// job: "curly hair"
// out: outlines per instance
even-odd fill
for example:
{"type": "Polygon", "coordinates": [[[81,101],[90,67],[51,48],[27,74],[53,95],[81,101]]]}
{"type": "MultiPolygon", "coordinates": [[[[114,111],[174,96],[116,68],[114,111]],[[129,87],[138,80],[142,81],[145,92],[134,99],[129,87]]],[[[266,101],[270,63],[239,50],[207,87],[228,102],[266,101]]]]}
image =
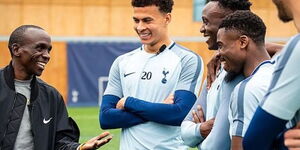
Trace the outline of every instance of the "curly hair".
{"type": "Polygon", "coordinates": [[[155,5],[155,6],[159,7],[160,12],[167,13],[171,13],[172,9],[172,8],[174,4],[173,0],[132,0],[131,5],[134,7],[143,7],[155,5]]]}
{"type": "Polygon", "coordinates": [[[233,11],[242,10],[250,10],[250,6],[252,5],[251,1],[250,3],[249,0],[207,0],[207,3],[211,1],[215,1],[219,2],[219,5],[224,8],[229,9],[233,11]]]}
{"type": "Polygon", "coordinates": [[[12,53],[12,45],[15,43],[22,45],[24,40],[24,36],[23,36],[25,32],[28,28],[33,28],[37,29],[44,30],[44,29],[38,26],[34,25],[24,25],[20,26],[14,30],[11,34],[9,38],[8,47],[10,51],[11,56],[13,56],[12,53]]]}
{"type": "Polygon", "coordinates": [[[262,19],[255,14],[250,11],[246,10],[239,10],[229,15],[224,19],[218,29],[225,28],[225,30],[231,30],[236,31],[251,38],[255,43],[260,44],[264,44],[266,31],[266,27],[262,19]]]}

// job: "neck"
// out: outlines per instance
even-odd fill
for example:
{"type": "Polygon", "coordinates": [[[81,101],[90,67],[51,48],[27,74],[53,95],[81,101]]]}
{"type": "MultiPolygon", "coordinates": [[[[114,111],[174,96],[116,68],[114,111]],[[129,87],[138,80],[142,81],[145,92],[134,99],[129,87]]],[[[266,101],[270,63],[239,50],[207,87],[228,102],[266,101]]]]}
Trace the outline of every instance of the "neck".
{"type": "Polygon", "coordinates": [[[295,10],[295,12],[293,12],[294,16],[293,14],[294,19],[294,23],[299,34],[300,32],[300,10],[295,10]]]}
{"type": "Polygon", "coordinates": [[[161,46],[165,44],[167,46],[171,44],[171,41],[168,37],[167,39],[159,42],[153,45],[149,44],[145,45],[145,47],[144,47],[146,52],[151,53],[156,53],[160,51],[158,50],[162,47],[161,46]]]}
{"type": "Polygon", "coordinates": [[[247,59],[244,66],[244,70],[243,72],[245,77],[249,77],[257,66],[264,61],[271,59],[265,48],[263,47],[265,46],[260,46],[262,47],[257,47],[254,49],[248,52],[246,57],[247,59]]]}
{"type": "Polygon", "coordinates": [[[293,16],[294,23],[297,29],[298,33],[300,33],[300,11],[299,9],[300,5],[300,1],[298,0],[295,0],[291,1],[287,1],[287,7],[290,8],[293,16]]]}
{"type": "Polygon", "coordinates": [[[15,79],[20,80],[29,80],[31,79],[33,75],[30,75],[26,72],[24,67],[17,62],[13,60],[12,63],[12,67],[13,65],[14,71],[15,79]]]}

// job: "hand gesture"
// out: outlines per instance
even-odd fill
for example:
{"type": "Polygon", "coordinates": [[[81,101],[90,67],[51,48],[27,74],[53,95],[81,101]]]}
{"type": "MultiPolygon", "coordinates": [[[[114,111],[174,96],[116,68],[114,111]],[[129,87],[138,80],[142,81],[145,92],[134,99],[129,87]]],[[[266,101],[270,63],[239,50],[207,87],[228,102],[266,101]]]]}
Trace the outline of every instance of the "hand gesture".
{"type": "Polygon", "coordinates": [[[197,110],[193,110],[192,113],[193,118],[193,122],[198,123],[203,123],[205,121],[204,116],[203,110],[201,106],[202,105],[197,105],[197,110]]]}
{"type": "Polygon", "coordinates": [[[163,103],[168,104],[174,104],[174,94],[170,94],[163,102],[163,103]]]}
{"type": "Polygon", "coordinates": [[[109,132],[105,132],[89,140],[85,143],[80,146],[79,149],[80,150],[92,150],[100,148],[101,146],[109,142],[112,138],[112,137],[109,132]]]}
{"type": "Polygon", "coordinates": [[[122,97],[124,98],[121,98],[118,102],[116,106],[117,109],[126,109],[124,108],[125,104],[126,98],[122,97]]]}
{"type": "Polygon", "coordinates": [[[211,131],[214,124],[214,122],[215,118],[213,118],[209,120],[202,123],[201,122],[200,129],[200,133],[202,137],[206,138],[209,134],[211,131]]]}
{"type": "Polygon", "coordinates": [[[216,78],[216,75],[221,66],[220,57],[219,53],[216,53],[210,61],[208,62],[207,67],[207,89],[209,89],[216,78]]]}
{"type": "Polygon", "coordinates": [[[294,128],[287,131],[284,135],[284,143],[286,147],[288,147],[289,150],[300,150],[300,122],[298,122],[297,126],[294,128]]]}

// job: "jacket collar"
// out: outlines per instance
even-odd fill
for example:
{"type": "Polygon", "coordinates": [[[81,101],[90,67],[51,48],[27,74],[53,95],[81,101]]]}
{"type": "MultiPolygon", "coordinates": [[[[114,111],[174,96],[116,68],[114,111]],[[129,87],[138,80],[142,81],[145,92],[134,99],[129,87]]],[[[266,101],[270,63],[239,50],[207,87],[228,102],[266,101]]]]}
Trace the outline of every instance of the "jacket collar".
{"type": "MultiPolygon", "coordinates": [[[[10,64],[4,68],[4,78],[6,82],[6,83],[11,90],[15,91],[15,87],[14,80],[15,78],[14,69],[12,65],[12,62],[10,62],[10,64]]],[[[38,86],[36,76],[33,76],[31,83],[31,92],[30,101],[32,102],[37,98],[38,94],[38,89],[39,91],[38,86]]]]}

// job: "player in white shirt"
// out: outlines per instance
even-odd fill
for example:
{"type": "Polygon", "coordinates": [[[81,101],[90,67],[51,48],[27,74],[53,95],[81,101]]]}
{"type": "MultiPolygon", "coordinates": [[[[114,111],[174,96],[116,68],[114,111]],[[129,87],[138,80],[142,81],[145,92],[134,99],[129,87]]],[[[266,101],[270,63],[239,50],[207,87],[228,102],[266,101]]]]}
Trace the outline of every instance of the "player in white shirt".
{"type": "Polygon", "coordinates": [[[222,62],[224,63],[224,68],[227,72],[239,74],[242,73],[246,78],[237,85],[232,93],[229,108],[228,116],[230,124],[230,134],[232,139],[231,146],[231,150],[238,150],[242,149],[242,139],[256,108],[259,104],[259,102],[267,91],[271,79],[274,66],[274,62],[270,61],[270,57],[265,48],[265,38],[266,28],[262,20],[256,15],[249,11],[236,11],[225,18],[220,25],[217,36],[217,41],[222,62]]]}
{"type": "Polygon", "coordinates": [[[170,39],[167,33],[168,25],[171,21],[171,12],[173,4],[173,0],[132,0],[132,4],[134,12],[133,19],[135,24],[134,27],[142,43],[142,47],[136,49],[117,58],[114,62],[110,71],[108,85],[104,94],[99,117],[101,127],[105,129],[122,128],[120,150],[178,150],[187,149],[180,137],[180,124],[195,102],[199,87],[197,84],[200,84],[203,70],[203,63],[201,58],[195,53],[180,46],[170,39]],[[164,101],[170,94],[174,94],[174,100],[168,101],[164,101]]]}
{"type": "MultiPolygon", "coordinates": [[[[300,131],[299,127],[300,115],[300,98],[299,94],[300,88],[300,73],[299,69],[300,51],[300,35],[298,34],[289,41],[280,55],[273,76],[268,92],[260,106],[258,107],[252,120],[243,142],[244,146],[244,149],[249,150],[259,149],[264,150],[273,148],[274,144],[280,148],[287,149],[282,146],[284,144],[290,149],[300,149],[300,131]],[[295,129],[288,130],[285,134],[283,134],[287,127],[288,128],[295,127],[295,129]],[[286,141],[283,143],[283,135],[286,141]],[[289,124],[285,124],[288,122],[289,120],[289,124]],[[298,121],[298,127],[296,125],[298,121]]],[[[299,14],[300,1],[296,0],[273,0],[279,11],[279,17],[282,21],[287,22],[294,19],[294,21],[299,34],[300,31],[300,12],[299,14]]]]}

